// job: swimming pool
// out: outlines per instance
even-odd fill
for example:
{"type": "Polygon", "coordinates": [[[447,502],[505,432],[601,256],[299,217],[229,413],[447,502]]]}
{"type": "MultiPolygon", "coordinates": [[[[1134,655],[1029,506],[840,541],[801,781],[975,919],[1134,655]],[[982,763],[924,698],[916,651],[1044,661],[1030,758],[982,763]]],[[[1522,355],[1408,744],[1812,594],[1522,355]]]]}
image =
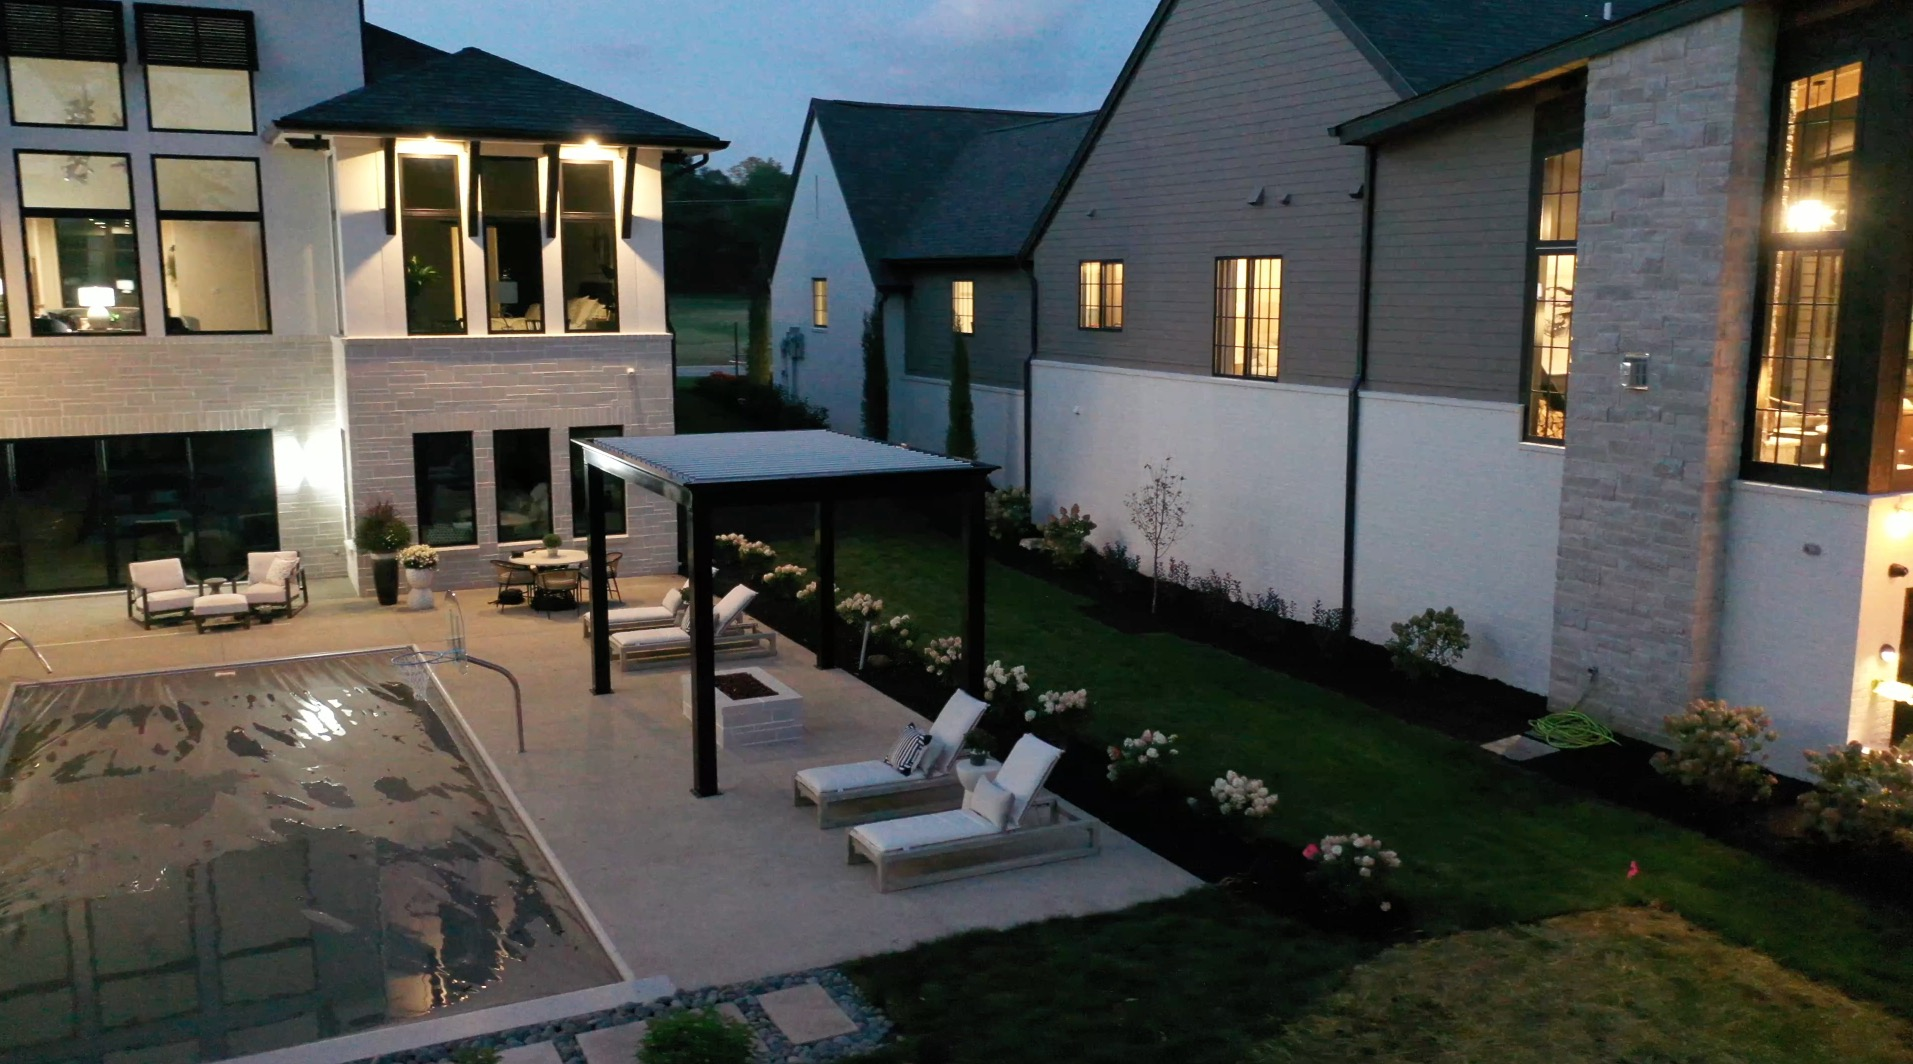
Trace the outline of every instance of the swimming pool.
{"type": "Polygon", "coordinates": [[[456,717],[413,690],[390,660],[405,647],[144,675],[16,685],[0,719],[0,1064],[215,1061],[380,1027],[618,983],[626,978],[456,717]]]}

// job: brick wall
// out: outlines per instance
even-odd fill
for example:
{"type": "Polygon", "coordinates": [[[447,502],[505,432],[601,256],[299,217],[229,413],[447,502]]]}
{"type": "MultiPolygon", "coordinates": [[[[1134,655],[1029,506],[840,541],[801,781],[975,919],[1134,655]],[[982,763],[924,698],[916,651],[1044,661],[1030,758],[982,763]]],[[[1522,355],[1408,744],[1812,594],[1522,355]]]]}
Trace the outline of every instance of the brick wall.
{"type": "Polygon", "coordinates": [[[1636,733],[1658,732],[1660,718],[1713,688],[1722,598],[1723,540],[1729,488],[1737,467],[1753,308],[1774,42],[1771,12],[1752,6],[1727,12],[1594,60],[1589,70],[1571,397],[1562,492],[1550,696],[1557,708],[1578,702],[1636,733]],[[1652,374],[1646,392],[1618,388],[1619,362],[1624,352],[1651,352],[1652,374]]]}
{"type": "MultiPolygon", "coordinates": [[[[629,435],[669,434],[675,429],[669,336],[468,337],[348,340],[343,343],[354,512],[379,496],[390,496],[416,536],[418,513],[414,480],[412,435],[420,432],[469,431],[473,433],[478,545],[443,549],[438,587],[490,587],[495,579],[488,561],[500,555],[491,432],[498,429],[547,428],[552,442],[551,505],[558,532],[569,539],[571,512],[568,435],[570,428],[620,424],[629,435]]],[[[676,509],[653,493],[628,489],[627,536],[614,538],[610,549],[624,551],[621,573],[665,572],[676,568],[676,509]]],[[[358,557],[356,579],[367,594],[371,588],[369,558],[358,557]]]]}
{"type": "Polygon", "coordinates": [[[281,547],[300,550],[311,575],[320,577],[345,575],[344,495],[337,448],[339,428],[333,373],[336,341],[322,337],[130,338],[80,341],[52,339],[12,340],[0,353],[0,439],[271,429],[281,467],[278,508],[281,547]]]}

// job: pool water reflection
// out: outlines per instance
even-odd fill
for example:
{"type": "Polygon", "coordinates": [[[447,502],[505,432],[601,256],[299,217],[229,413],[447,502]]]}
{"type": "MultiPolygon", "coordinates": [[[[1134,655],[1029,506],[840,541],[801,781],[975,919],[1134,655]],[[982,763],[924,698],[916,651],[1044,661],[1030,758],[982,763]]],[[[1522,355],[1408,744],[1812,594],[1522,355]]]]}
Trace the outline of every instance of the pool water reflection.
{"type": "Polygon", "coordinates": [[[217,1060],[418,1018],[499,1005],[618,982],[619,972],[458,724],[406,685],[387,650],[204,670],[18,686],[0,725],[0,1064],[217,1060]]]}

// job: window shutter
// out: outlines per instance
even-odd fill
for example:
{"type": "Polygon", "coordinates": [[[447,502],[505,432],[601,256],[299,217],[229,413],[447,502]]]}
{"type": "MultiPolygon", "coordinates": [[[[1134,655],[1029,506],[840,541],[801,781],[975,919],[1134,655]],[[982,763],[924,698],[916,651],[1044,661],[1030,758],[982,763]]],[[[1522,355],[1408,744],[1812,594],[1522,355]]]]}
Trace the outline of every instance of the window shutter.
{"type": "Polygon", "coordinates": [[[23,2],[7,0],[0,7],[0,30],[6,55],[12,56],[123,63],[126,58],[121,5],[115,2],[64,3],[23,2]]]}
{"type": "Polygon", "coordinates": [[[200,9],[141,3],[135,7],[141,61],[149,65],[183,66],[246,70],[258,70],[257,52],[252,12],[246,11],[200,9]]]}

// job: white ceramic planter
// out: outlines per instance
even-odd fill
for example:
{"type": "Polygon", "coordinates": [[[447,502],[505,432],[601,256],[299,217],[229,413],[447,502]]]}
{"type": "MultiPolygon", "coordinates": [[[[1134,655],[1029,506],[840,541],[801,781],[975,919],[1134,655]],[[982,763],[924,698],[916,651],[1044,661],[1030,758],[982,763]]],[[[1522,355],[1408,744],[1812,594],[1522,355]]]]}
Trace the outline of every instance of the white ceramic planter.
{"type": "Polygon", "coordinates": [[[403,571],[410,592],[407,605],[412,610],[430,610],[435,608],[435,602],[432,590],[436,573],[436,569],[414,569],[408,568],[403,571]]]}

